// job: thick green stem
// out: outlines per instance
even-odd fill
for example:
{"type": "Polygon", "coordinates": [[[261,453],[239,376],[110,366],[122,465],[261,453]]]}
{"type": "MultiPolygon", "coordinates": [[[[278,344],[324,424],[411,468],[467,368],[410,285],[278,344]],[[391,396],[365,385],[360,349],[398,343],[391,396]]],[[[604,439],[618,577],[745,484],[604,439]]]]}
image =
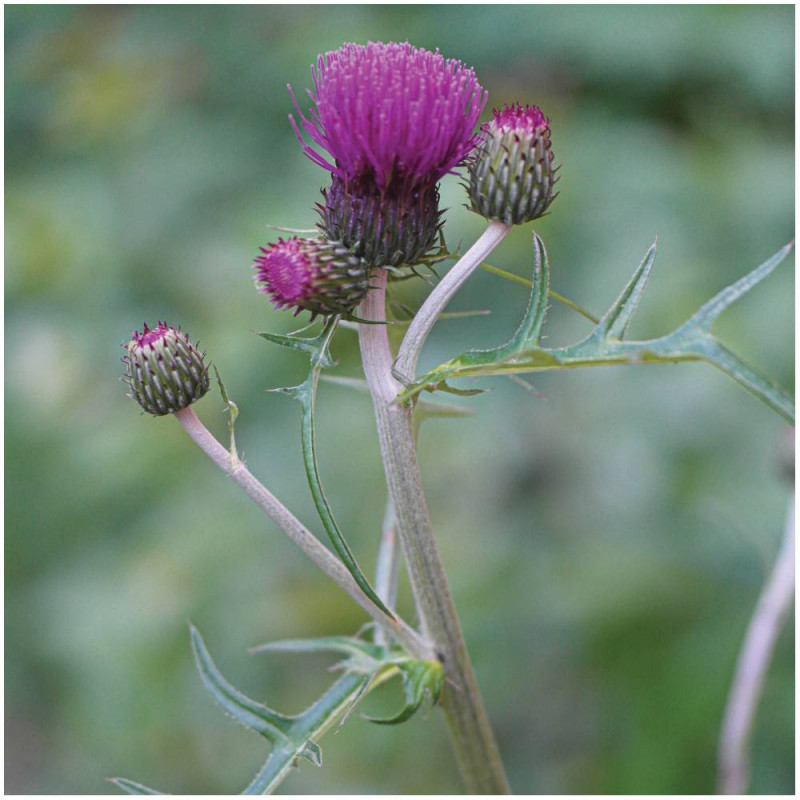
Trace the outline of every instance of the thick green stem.
{"type": "MultiPolygon", "coordinates": [[[[406,562],[412,589],[425,634],[431,641],[445,671],[446,685],[442,700],[459,766],[468,791],[477,794],[504,794],[510,791],[496,744],[476,682],[435,538],[421,483],[412,430],[412,408],[408,405],[397,405],[393,402],[402,388],[392,375],[393,362],[385,324],[360,325],[360,340],[366,380],[374,403],[380,446],[391,500],[394,507],[397,531],[406,562]]],[[[373,287],[358,312],[363,319],[379,323],[385,321],[386,271],[378,270],[373,279],[373,287]]]]}

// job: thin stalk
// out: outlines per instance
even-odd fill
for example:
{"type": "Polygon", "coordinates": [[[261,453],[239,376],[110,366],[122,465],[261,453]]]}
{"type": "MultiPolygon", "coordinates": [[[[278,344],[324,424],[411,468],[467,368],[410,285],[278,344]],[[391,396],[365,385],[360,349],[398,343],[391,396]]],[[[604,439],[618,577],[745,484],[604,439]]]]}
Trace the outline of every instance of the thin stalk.
{"type": "MultiPolygon", "coordinates": [[[[376,566],[375,589],[378,595],[387,606],[392,607],[396,604],[397,587],[399,574],[399,543],[395,528],[394,512],[390,501],[387,499],[376,566]]],[[[386,633],[383,628],[378,627],[375,632],[375,644],[387,644],[386,633]]]]}
{"type": "MultiPolygon", "coordinates": [[[[421,483],[412,430],[412,408],[408,405],[395,405],[393,401],[402,388],[392,374],[393,359],[389,346],[386,326],[381,324],[360,325],[359,335],[366,380],[373,399],[380,445],[390,496],[395,513],[396,525],[424,635],[429,638],[444,669],[446,682],[442,700],[459,766],[468,791],[475,794],[502,794],[510,791],[496,744],[476,682],[435,538],[421,483]]],[[[373,288],[362,303],[359,313],[362,318],[377,323],[385,322],[386,270],[377,270],[373,280],[373,288]]]]}
{"type": "MultiPolygon", "coordinates": [[[[594,324],[599,324],[599,319],[576,303],[551,289],[547,289],[549,298],[573,310],[594,324]]],[[[530,288],[534,285],[532,281],[502,269],[484,263],[480,265],[483,270],[500,277],[530,288]]]]}
{"type": "Polygon", "coordinates": [[[377,593],[386,604],[392,606],[396,603],[397,587],[399,572],[399,544],[395,529],[394,511],[390,501],[387,500],[376,567],[376,579],[375,583],[377,593]]]}
{"type": "Polygon", "coordinates": [[[793,494],[789,506],[783,542],[772,571],[762,591],[747,631],[740,653],[723,720],[718,757],[718,794],[744,794],[747,790],[750,777],[750,758],[749,747],[753,724],[776,643],[784,621],[792,605],[795,577],[795,502],[793,494]]]}
{"type": "Polygon", "coordinates": [[[457,291],[471,275],[510,232],[511,226],[493,220],[481,236],[455,265],[449,270],[423,304],[410,324],[399,350],[395,366],[397,374],[409,380],[413,380],[419,355],[426,339],[437,319],[457,291]]]}
{"type": "Polygon", "coordinates": [[[193,440],[213,462],[249,496],[319,568],[349,595],[363,610],[402,644],[417,658],[430,659],[432,655],[429,645],[406,623],[398,617],[393,621],[381,612],[357,584],[342,562],[332,553],[265,487],[259,482],[238,458],[233,458],[229,450],[216,440],[199,419],[192,408],[188,406],[174,415],[193,440]]]}

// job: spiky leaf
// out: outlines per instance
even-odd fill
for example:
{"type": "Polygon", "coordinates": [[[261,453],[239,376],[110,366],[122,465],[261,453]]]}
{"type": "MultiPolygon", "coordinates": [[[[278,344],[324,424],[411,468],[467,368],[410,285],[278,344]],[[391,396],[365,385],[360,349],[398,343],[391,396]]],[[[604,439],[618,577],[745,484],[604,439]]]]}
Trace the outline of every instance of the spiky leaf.
{"type": "Polygon", "coordinates": [[[395,715],[389,718],[381,718],[365,717],[370,721],[377,724],[395,725],[406,721],[419,711],[426,699],[430,699],[431,707],[439,701],[444,680],[444,672],[441,664],[435,661],[410,660],[400,665],[405,697],[405,703],[402,709],[395,715]]]}
{"type": "Polygon", "coordinates": [[[302,405],[301,428],[302,452],[307,479],[317,511],[333,546],[355,581],[376,606],[393,620],[394,616],[377,594],[359,566],[336,521],[321,482],[316,451],[315,424],[315,409],[317,388],[321,369],[333,365],[328,348],[340,318],[332,316],[327,322],[318,337],[285,336],[276,334],[260,333],[262,337],[277,344],[306,353],[310,356],[310,371],[306,380],[297,386],[277,390],[294,397],[302,405]]]}
{"type": "Polygon", "coordinates": [[[624,339],[632,315],[638,304],[655,259],[655,244],[651,247],[629,283],[589,336],[576,344],[552,349],[540,347],[539,340],[544,316],[543,305],[548,279],[547,259],[540,241],[534,233],[534,273],[530,305],[517,334],[505,345],[489,350],[467,352],[435,368],[402,391],[397,402],[407,402],[423,391],[452,390],[448,382],[456,378],[496,376],[594,366],[653,364],[705,361],[720,369],[792,424],[794,420],[794,401],[789,393],[740,359],[711,334],[711,327],[723,311],[769,275],[790,252],[792,245],[787,245],[753,271],[719,293],[677,330],[658,338],[641,341],[629,341],[624,339]]]}

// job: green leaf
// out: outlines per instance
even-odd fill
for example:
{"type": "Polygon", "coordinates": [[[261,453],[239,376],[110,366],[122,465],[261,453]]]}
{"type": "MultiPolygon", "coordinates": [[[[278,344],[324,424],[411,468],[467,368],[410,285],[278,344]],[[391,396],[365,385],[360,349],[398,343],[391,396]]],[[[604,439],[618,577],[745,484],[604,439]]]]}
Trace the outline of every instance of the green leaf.
{"type": "Polygon", "coordinates": [[[389,718],[379,718],[365,717],[368,721],[378,724],[390,725],[399,724],[406,721],[419,711],[426,698],[430,698],[431,706],[435,705],[440,697],[444,681],[444,672],[441,664],[437,661],[409,660],[400,665],[403,682],[405,701],[403,708],[395,715],[389,718]]]}
{"type": "Polygon", "coordinates": [[[766,404],[793,425],[795,420],[794,401],[793,397],[771,379],[756,370],[712,336],[708,336],[696,344],[697,352],[703,359],[727,374],[749,392],[766,404]]]}
{"type": "Polygon", "coordinates": [[[543,306],[548,274],[546,254],[537,252],[540,242],[534,239],[534,274],[530,305],[517,334],[505,345],[491,350],[467,352],[435,368],[400,393],[396,402],[407,402],[423,391],[452,390],[447,381],[455,379],[506,375],[594,366],[657,364],[704,361],[720,369],[789,422],[794,425],[794,402],[792,396],[770,379],[748,365],[718,341],[710,332],[711,326],[724,310],[770,274],[791,250],[791,245],[785,247],[753,271],[718,294],[677,330],[656,339],[637,341],[623,340],[630,320],[640,300],[655,259],[655,244],[651,247],[629,283],[589,336],[576,344],[552,349],[540,347],[539,342],[544,315],[543,306]]]}
{"type": "MultiPolygon", "coordinates": [[[[439,700],[445,675],[442,666],[438,661],[427,661],[410,658],[399,645],[386,646],[365,641],[356,637],[335,636],[312,639],[275,641],[252,649],[251,653],[276,652],[308,653],[313,652],[335,652],[348,656],[339,666],[356,673],[367,676],[372,682],[379,676],[384,680],[390,676],[389,668],[396,668],[402,676],[405,699],[404,707],[395,715],[387,719],[366,718],[370,721],[382,724],[398,724],[410,718],[419,710],[426,698],[430,698],[432,706],[439,700]]],[[[372,687],[369,683],[365,683],[361,693],[372,687]]]]}
{"type": "Polygon", "coordinates": [[[243,794],[268,794],[273,792],[302,757],[318,766],[322,766],[322,753],[317,741],[328,730],[375,686],[396,669],[394,663],[404,652],[398,645],[390,649],[375,646],[353,637],[328,637],[318,640],[276,642],[256,648],[253,652],[274,651],[313,652],[321,650],[333,650],[366,659],[359,670],[348,667],[348,672],[341,677],[313,704],[299,715],[285,716],[247,698],[226,681],[214,664],[199,634],[192,628],[192,641],[198,667],[204,682],[218,702],[239,721],[272,741],[273,747],[269,757],[243,794]],[[382,671],[386,674],[377,681],[373,680],[374,676],[382,671]]]}
{"type": "Polygon", "coordinates": [[[387,647],[362,640],[356,637],[336,636],[331,636],[312,639],[286,640],[270,642],[253,648],[249,651],[254,654],[269,652],[286,652],[299,653],[322,652],[335,652],[348,656],[356,663],[364,663],[364,671],[370,671],[384,662],[401,657],[404,652],[399,645],[387,647]]]}
{"type": "Polygon", "coordinates": [[[369,680],[369,676],[350,673],[342,676],[328,689],[318,701],[300,715],[291,718],[290,737],[289,742],[276,745],[265,763],[243,794],[272,794],[297,764],[298,758],[306,758],[317,766],[322,766],[322,753],[315,740],[319,738],[336,723],[340,716],[349,710],[354,700],[360,696],[363,685],[369,680]]]}
{"type": "Polygon", "coordinates": [[[655,261],[657,242],[654,242],[648,250],[644,258],[631,279],[620,295],[601,319],[590,336],[599,339],[611,338],[620,340],[624,337],[631,319],[637,308],[652,270],[655,261]]]}
{"type": "Polygon", "coordinates": [[[316,703],[296,717],[290,717],[288,733],[293,745],[281,745],[274,748],[269,758],[244,794],[267,794],[273,792],[301,757],[309,759],[317,766],[322,766],[322,753],[315,741],[338,722],[343,722],[359,702],[373,689],[387,679],[409,660],[403,649],[398,645],[387,647],[373,644],[354,637],[324,637],[310,640],[289,640],[270,643],[255,648],[250,652],[316,652],[329,651],[343,653],[349,657],[343,664],[347,671],[316,703]]]}
{"type": "Polygon", "coordinates": [[[239,412],[238,407],[234,402],[230,400],[218,369],[214,365],[214,368],[221,396],[228,412],[228,422],[230,442],[229,450],[230,450],[232,462],[232,468],[235,467],[239,460],[235,442],[235,425],[239,412]]]}
{"type": "MultiPolygon", "coordinates": [[[[313,359],[317,359],[321,367],[327,367],[334,366],[327,351],[323,352],[321,347],[323,339],[328,326],[326,328],[320,336],[311,338],[301,337],[292,334],[290,335],[277,334],[268,332],[259,332],[258,335],[266,340],[278,345],[304,353],[308,355],[313,359]]],[[[327,325],[331,325],[336,318],[333,318],[327,325]]]]}
{"type": "MultiPolygon", "coordinates": [[[[540,339],[546,315],[550,273],[548,259],[544,245],[540,237],[534,232],[533,239],[534,262],[533,267],[533,285],[526,313],[515,335],[507,344],[492,350],[483,352],[494,354],[499,358],[507,358],[528,347],[538,346],[540,339]]],[[[483,351],[473,351],[479,353],[483,351]]]]}
{"type": "Polygon", "coordinates": [[[768,259],[758,267],[721,291],[705,304],[701,308],[680,330],[684,329],[708,333],[715,322],[724,311],[772,273],[791,251],[794,243],[790,243],[768,259]]]}
{"type": "Polygon", "coordinates": [[[322,752],[320,747],[313,741],[310,738],[305,744],[302,750],[299,754],[299,756],[307,759],[313,763],[316,766],[321,768],[323,766],[322,761],[322,752]]]}
{"type": "MultiPolygon", "coordinates": [[[[340,666],[346,672],[328,688],[318,700],[300,714],[293,716],[281,714],[239,692],[224,677],[214,663],[199,633],[191,626],[192,646],[197,667],[204,684],[221,707],[238,722],[268,739],[272,746],[269,757],[242,794],[272,794],[302,758],[318,767],[322,767],[322,753],[317,741],[332,727],[343,722],[356,706],[368,693],[401,670],[407,683],[406,693],[407,703],[419,708],[425,697],[430,696],[435,703],[441,689],[441,682],[432,666],[440,666],[435,662],[413,661],[400,645],[379,645],[354,637],[325,637],[314,640],[290,640],[272,643],[255,648],[253,652],[278,651],[303,653],[325,651],[344,653],[348,657],[340,666]]],[[[118,778],[111,781],[122,790],[132,794],[159,794],[153,790],[134,782],[118,778]]]]}
{"type": "Polygon", "coordinates": [[[309,354],[311,363],[309,375],[305,381],[300,385],[279,390],[295,398],[302,405],[301,426],[301,439],[304,464],[308,482],[317,511],[334,548],[357,584],[379,609],[393,620],[394,616],[377,594],[359,566],[336,521],[321,483],[316,452],[315,425],[315,409],[317,388],[321,369],[334,365],[329,353],[329,345],[339,321],[339,317],[333,317],[328,320],[319,336],[311,338],[264,333],[258,334],[269,341],[309,354]]]}
{"type": "Polygon", "coordinates": [[[162,793],[141,784],[122,778],[113,778],[108,780],[123,791],[129,794],[136,795],[161,795],[162,793]]]}
{"type": "Polygon", "coordinates": [[[289,739],[290,719],[252,700],[237,690],[226,681],[214,663],[200,635],[194,626],[190,626],[192,647],[196,665],[205,686],[226,712],[242,725],[260,734],[272,742],[278,744],[283,744],[289,739]]]}

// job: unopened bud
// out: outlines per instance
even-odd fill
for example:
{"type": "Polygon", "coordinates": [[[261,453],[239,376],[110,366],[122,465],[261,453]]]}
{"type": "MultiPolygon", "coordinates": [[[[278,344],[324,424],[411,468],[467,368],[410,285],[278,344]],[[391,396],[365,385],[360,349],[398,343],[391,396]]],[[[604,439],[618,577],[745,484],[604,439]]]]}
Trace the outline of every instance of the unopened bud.
{"type": "Polygon", "coordinates": [[[553,188],[556,180],[553,154],[551,150],[549,123],[538,107],[515,104],[494,112],[494,119],[485,125],[482,132],[483,138],[470,165],[469,193],[472,210],[486,218],[499,221],[508,225],[525,223],[541,217],[555,198],[553,188]]]}
{"type": "Polygon", "coordinates": [[[175,413],[187,407],[206,394],[209,387],[208,369],[204,362],[204,356],[181,330],[160,322],[152,331],[145,322],[142,333],[134,332],[123,361],[127,366],[127,373],[124,379],[130,387],[129,396],[137,401],[146,412],[158,416],[175,413]]]}
{"type": "Polygon", "coordinates": [[[318,315],[349,315],[365,296],[369,287],[369,264],[343,245],[320,238],[308,239],[294,237],[259,249],[264,253],[257,258],[253,266],[257,270],[256,283],[261,293],[269,294],[276,308],[295,308],[295,316],[303,310],[311,311],[312,319],[318,315]]]}

